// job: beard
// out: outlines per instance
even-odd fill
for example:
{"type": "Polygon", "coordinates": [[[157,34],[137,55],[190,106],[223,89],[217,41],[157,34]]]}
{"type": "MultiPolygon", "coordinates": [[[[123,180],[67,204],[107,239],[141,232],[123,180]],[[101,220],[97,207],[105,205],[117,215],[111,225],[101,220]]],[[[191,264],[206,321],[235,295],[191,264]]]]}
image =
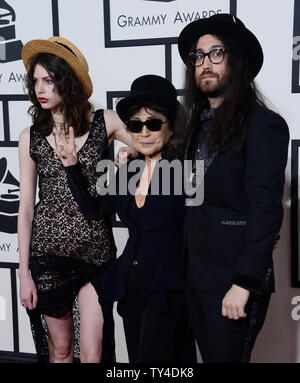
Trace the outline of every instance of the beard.
{"type": "Polygon", "coordinates": [[[198,81],[198,87],[201,93],[208,97],[209,98],[214,98],[218,97],[223,96],[228,82],[226,77],[225,77],[220,80],[219,74],[215,74],[211,72],[207,72],[204,74],[209,74],[214,76],[214,79],[202,79],[200,75],[200,77],[198,81]]]}

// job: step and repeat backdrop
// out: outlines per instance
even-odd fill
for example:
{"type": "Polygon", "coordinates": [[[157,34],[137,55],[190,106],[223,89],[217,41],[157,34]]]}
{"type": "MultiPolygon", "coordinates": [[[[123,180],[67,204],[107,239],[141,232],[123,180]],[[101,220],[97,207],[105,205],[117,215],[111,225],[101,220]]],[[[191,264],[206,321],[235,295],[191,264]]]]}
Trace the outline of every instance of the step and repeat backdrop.
{"type": "MultiPolygon", "coordinates": [[[[265,325],[254,349],[253,362],[300,362],[300,303],[299,226],[299,192],[300,102],[300,0],[271,1],[265,0],[103,0],[25,0],[0,0],[0,357],[33,358],[35,353],[27,316],[19,301],[17,222],[19,199],[18,136],[20,131],[31,124],[27,111],[30,105],[24,85],[25,70],[21,58],[21,51],[24,44],[31,39],[42,38],[46,39],[53,35],[59,35],[71,40],[83,51],[89,64],[94,90],[91,100],[95,108],[115,108],[116,100],[128,94],[131,82],[140,75],[152,73],[164,76],[173,82],[180,95],[183,84],[184,68],[177,50],[177,37],[185,25],[193,20],[205,18],[218,13],[229,12],[238,16],[255,34],[261,42],[265,56],[264,66],[257,79],[257,83],[271,108],[281,114],[290,125],[291,141],[286,177],[284,204],[285,215],[280,240],[274,254],[277,291],[273,296],[265,325]]],[[[119,362],[128,362],[121,319],[115,311],[117,358],[119,362]]],[[[114,232],[119,255],[123,250],[127,237],[127,231],[116,217],[113,222],[114,232]]],[[[109,152],[112,157],[121,143],[115,143],[109,152]]]]}

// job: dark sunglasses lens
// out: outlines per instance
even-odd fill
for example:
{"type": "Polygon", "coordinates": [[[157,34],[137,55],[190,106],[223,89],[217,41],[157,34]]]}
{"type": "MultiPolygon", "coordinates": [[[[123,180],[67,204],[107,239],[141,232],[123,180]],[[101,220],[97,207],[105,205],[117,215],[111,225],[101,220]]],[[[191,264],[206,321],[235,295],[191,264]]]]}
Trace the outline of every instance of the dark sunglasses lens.
{"type": "Polygon", "coordinates": [[[143,122],[138,120],[129,120],[127,123],[127,128],[128,128],[130,132],[137,133],[141,131],[143,126],[143,122]]]}
{"type": "Polygon", "coordinates": [[[163,122],[159,119],[150,119],[144,122],[139,120],[129,120],[126,125],[127,125],[128,130],[133,133],[138,133],[142,131],[143,125],[147,125],[146,126],[149,131],[159,131],[161,128],[163,122]]]}
{"type": "Polygon", "coordinates": [[[162,121],[159,119],[149,119],[151,120],[147,120],[145,124],[146,125],[148,130],[153,131],[158,131],[160,130],[162,125],[162,121]]]}

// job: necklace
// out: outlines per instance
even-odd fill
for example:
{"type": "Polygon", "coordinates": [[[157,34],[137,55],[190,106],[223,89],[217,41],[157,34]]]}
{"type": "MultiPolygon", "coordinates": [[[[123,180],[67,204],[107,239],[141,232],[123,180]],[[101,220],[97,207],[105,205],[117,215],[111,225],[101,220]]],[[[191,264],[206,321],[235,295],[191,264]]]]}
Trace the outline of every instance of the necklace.
{"type": "Polygon", "coordinates": [[[66,132],[65,122],[61,122],[55,121],[53,118],[54,126],[53,133],[55,145],[55,149],[53,149],[53,152],[55,160],[58,160],[58,156],[57,155],[56,150],[58,146],[59,136],[58,132],[64,133],[67,140],[69,137],[68,132],[66,132]]]}
{"type": "Polygon", "coordinates": [[[189,180],[189,182],[192,182],[194,178],[196,170],[196,162],[198,154],[200,147],[200,141],[197,146],[196,152],[193,163],[192,169],[190,173],[189,180]]]}
{"type": "MultiPolygon", "coordinates": [[[[55,126],[55,130],[53,130],[53,133],[55,145],[55,149],[53,149],[53,152],[55,160],[58,160],[58,156],[57,155],[56,150],[58,146],[59,136],[58,131],[63,132],[65,136],[67,143],[68,143],[69,136],[69,132],[66,128],[65,122],[61,123],[54,120],[53,119],[55,126]]],[[[75,145],[75,150],[77,154],[78,152],[78,148],[76,144],[75,145]]]]}
{"type": "Polygon", "coordinates": [[[69,135],[68,129],[66,129],[66,125],[65,122],[58,122],[54,120],[53,119],[55,129],[59,131],[64,133],[68,139],[69,135]]]}
{"type": "Polygon", "coordinates": [[[53,121],[56,127],[57,126],[57,124],[60,129],[64,126],[65,126],[65,122],[61,122],[55,121],[53,118],[53,121]]]}

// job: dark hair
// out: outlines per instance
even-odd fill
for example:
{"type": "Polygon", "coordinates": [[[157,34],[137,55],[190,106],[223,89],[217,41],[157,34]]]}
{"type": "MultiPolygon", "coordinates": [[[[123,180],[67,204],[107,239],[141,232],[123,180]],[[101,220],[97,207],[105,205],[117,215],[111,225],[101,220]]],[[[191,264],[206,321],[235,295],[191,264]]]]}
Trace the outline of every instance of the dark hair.
{"type": "Polygon", "coordinates": [[[43,66],[53,80],[56,88],[62,99],[61,110],[64,115],[67,125],[74,128],[75,136],[81,136],[89,130],[90,123],[87,112],[92,109],[92,105],[88,101],[84,93],[82,85],[72,69],[65,60],[55,55],[48,53],[39,53],[32,58],[29,70],[26,76],[26,86],[28,90],[29,97],[33,105],[29,108],[28,112],[32,117],[33,123],[37,130],[44,136],[48,136],[51,132],[54,123],[52,117],[51,110],[43,109],[40,104],[35,93],[34,71],[37,64],[43,66]]]}
{"type": "MultiPolygon", "coordinates": [[[[232,148],[241,149],[245,140],[248,126],[253,110],[257,104],[265,106],[262,96],[257,89],[250,71],[248,60],[237,45],[230,39],[221,35],[215,35],[221,41],[222,41],[226,50],[228,70],[226,82],[230,86],[225,86],[223,95],[224,99],[222,103],[217,109],[215,118],[212,121],[207,133],[207,148],[209,153],[217,151],[223,151],[232,148]]],[[[189,130],[198,125],[200,120],[200,115],[204,108],[210,108],[207,97],[195,84],[195,70],[192,65],[188,65],[186,70],[185,83],[185,93],[184,98],[185,102],[185,106],[189,114],[189,130]]]]}
{"type": "Polygon", "coordinates": [[[129,118],[136,113],[142,108],[144,108],[147,110],[151,110],[163,114],[167,118],[169,126],[170,131],[173,133],[166,147],[167,156],[169,160],[177,159],[181,160],[183,159],[186,141],[186,115],[183,106],[177,102],[176,113],[169,113],[167,109],[160,105],[154,102],[146,101],[142,99],[138,99],[134,106],[129,109],[128,114],[129,118]]]}

